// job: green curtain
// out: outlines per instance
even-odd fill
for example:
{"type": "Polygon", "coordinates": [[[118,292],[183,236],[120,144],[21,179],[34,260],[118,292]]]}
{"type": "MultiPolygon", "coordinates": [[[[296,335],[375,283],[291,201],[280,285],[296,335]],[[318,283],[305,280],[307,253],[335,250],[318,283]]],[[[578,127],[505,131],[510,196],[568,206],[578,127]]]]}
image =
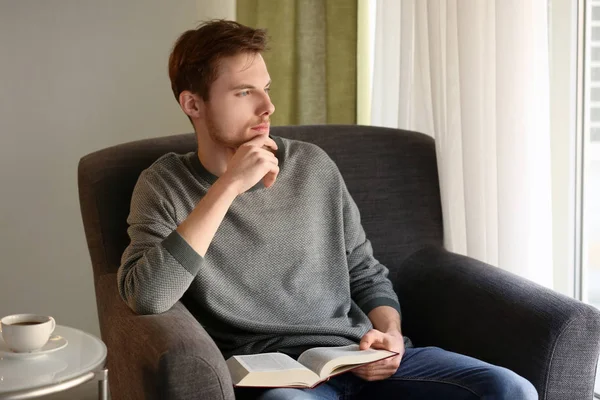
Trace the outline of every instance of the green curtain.
{"type": "Polygon", "coordinates": [[[277,110],[272,119],[273,125],[336,124],[356,124],[357,58],[357,0],[237,0],[237,21],[248,26],[268,29],[269,49],[264,55],[272,80],[271,98],[277,110]]]}

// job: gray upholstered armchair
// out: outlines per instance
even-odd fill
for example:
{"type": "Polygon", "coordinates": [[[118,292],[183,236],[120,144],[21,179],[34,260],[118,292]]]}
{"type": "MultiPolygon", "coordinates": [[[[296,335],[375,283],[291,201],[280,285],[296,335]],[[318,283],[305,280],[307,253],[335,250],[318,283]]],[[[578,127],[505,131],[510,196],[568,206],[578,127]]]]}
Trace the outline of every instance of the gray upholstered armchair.
{"type": "MultiPolygon", "coordinates": [[[[447,252],[442,249],[442,222],[436,158],[433,139],[418,133],[384,128],[331,126],[274,127],[271,134],[315,143],[324,149],[337,163],[360,210],[364,228],[373,245],[376,257],[388,267],[403,310],[403,330],[417,346],[434,345],[507,367],[530,380],[537,388],[542,400],[588,400],[592,398],[595,371],[600,349],[600,313],[593,308],[511,274],[469,258],[447,252]]],[[[162,154],[172,151],[182,153],[194,151],[195,141],[192,133],[127,143],[90,154],[81,159],[78,173],[81,210],[94,272],[96,297],[102,337],[108,347],[109,381],[113,399],[167,398],[172,399],[234,399],[232,385],[222,356],[212,340],[181,302],[163,314],[142,316],[134,314],[118,295],[116,274],[122,253],[128,243],[126,219],[128,215],[131,194],[139,174],[162,154]]]]}

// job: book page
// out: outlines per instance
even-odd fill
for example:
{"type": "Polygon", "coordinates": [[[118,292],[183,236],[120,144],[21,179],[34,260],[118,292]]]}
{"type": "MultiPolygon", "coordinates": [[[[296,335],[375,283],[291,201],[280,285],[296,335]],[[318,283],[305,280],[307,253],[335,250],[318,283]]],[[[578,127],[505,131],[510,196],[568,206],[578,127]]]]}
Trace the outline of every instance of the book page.
{"type": "Polygon", "coordinates": [[[370,349],[360,350],[358,344],[354,344],[349,346],[337,347],[325,347],[313,348],[306,351],[299,357],[298,362],[302,364],[323,378],[341,366],[353,364],[355,365],[369,362],[395,354],[384,350],[370,349]]]}
{"type": "Polygon", "coordinates": [[[298,362],[317,373],[321,370],[326,363],[341,356],[357,354],[359,351],[359,345],[354,344],[342,347],[318,347],[307,350],[298,358],[298,362]]]}
{"type": "Polygon", "coordinates": [[[284,354],[280,353],[265,353],[261,354],[238,356],[234,356],[237,361],[249,372],[261,372],[276,371],[300,369],[307,369],[303,365],[284,354]]]}
{"type": "Polygon", "coordinates": [[[319,380],[318,375],[300,364],[287,355],[279,353],[266,353],[264,354],[237,356],[232,356],[226,361],[234,386],[247,387],[310,387],[315,385],[319,380]]]}

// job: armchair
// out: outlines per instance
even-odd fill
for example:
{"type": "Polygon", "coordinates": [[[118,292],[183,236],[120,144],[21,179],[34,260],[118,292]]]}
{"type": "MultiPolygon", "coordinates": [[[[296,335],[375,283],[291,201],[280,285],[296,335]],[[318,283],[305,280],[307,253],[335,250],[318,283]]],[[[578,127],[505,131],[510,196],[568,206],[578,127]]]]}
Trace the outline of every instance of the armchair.
{"type": "MultiPolygon", "coordinates": [[[[492,266],[444,250],[439,186],[434,141],[421,133],[386,128],[329,125],[273,127],[272,135],[313,142],[325,150],[337,164],[360,211],[364,228],[373,245],[376,258],[388,267],[403,310],[403,330],[417,346],[434,345],[510,368],[533,382],[543,400],[588,400],[592,398],[596,365],[600,348],[600,311],[492,266]]],[[[89,154],[79,161],[78,178],[81,211],[94,274],[96,296],[102,337],[108,348],[109,383],[113,399],[234,399],[234,393],[224,359],[211,338],[181,302],[160,315],[135,315],[119,297],[116,275],[122,253],[129,242],[126,229],[132,190],[141,171],[166,152],[186,153],[195,149],[194,134],[184,134],[125,143],[89,154]]]]}

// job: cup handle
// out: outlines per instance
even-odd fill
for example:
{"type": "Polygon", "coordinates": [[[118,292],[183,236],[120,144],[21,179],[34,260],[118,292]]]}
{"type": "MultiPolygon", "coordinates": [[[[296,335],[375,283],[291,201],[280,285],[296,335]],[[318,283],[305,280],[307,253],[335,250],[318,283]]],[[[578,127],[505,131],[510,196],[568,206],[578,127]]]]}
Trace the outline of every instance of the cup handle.
{"type": "Polygon", "coordinates": [[[50,321],[51,319],[52,324],[51,324],[52,326],[50,332],[50,334],[52,334],[56,326],[55,319],[53,317],[49,317],[50,321]]]}

